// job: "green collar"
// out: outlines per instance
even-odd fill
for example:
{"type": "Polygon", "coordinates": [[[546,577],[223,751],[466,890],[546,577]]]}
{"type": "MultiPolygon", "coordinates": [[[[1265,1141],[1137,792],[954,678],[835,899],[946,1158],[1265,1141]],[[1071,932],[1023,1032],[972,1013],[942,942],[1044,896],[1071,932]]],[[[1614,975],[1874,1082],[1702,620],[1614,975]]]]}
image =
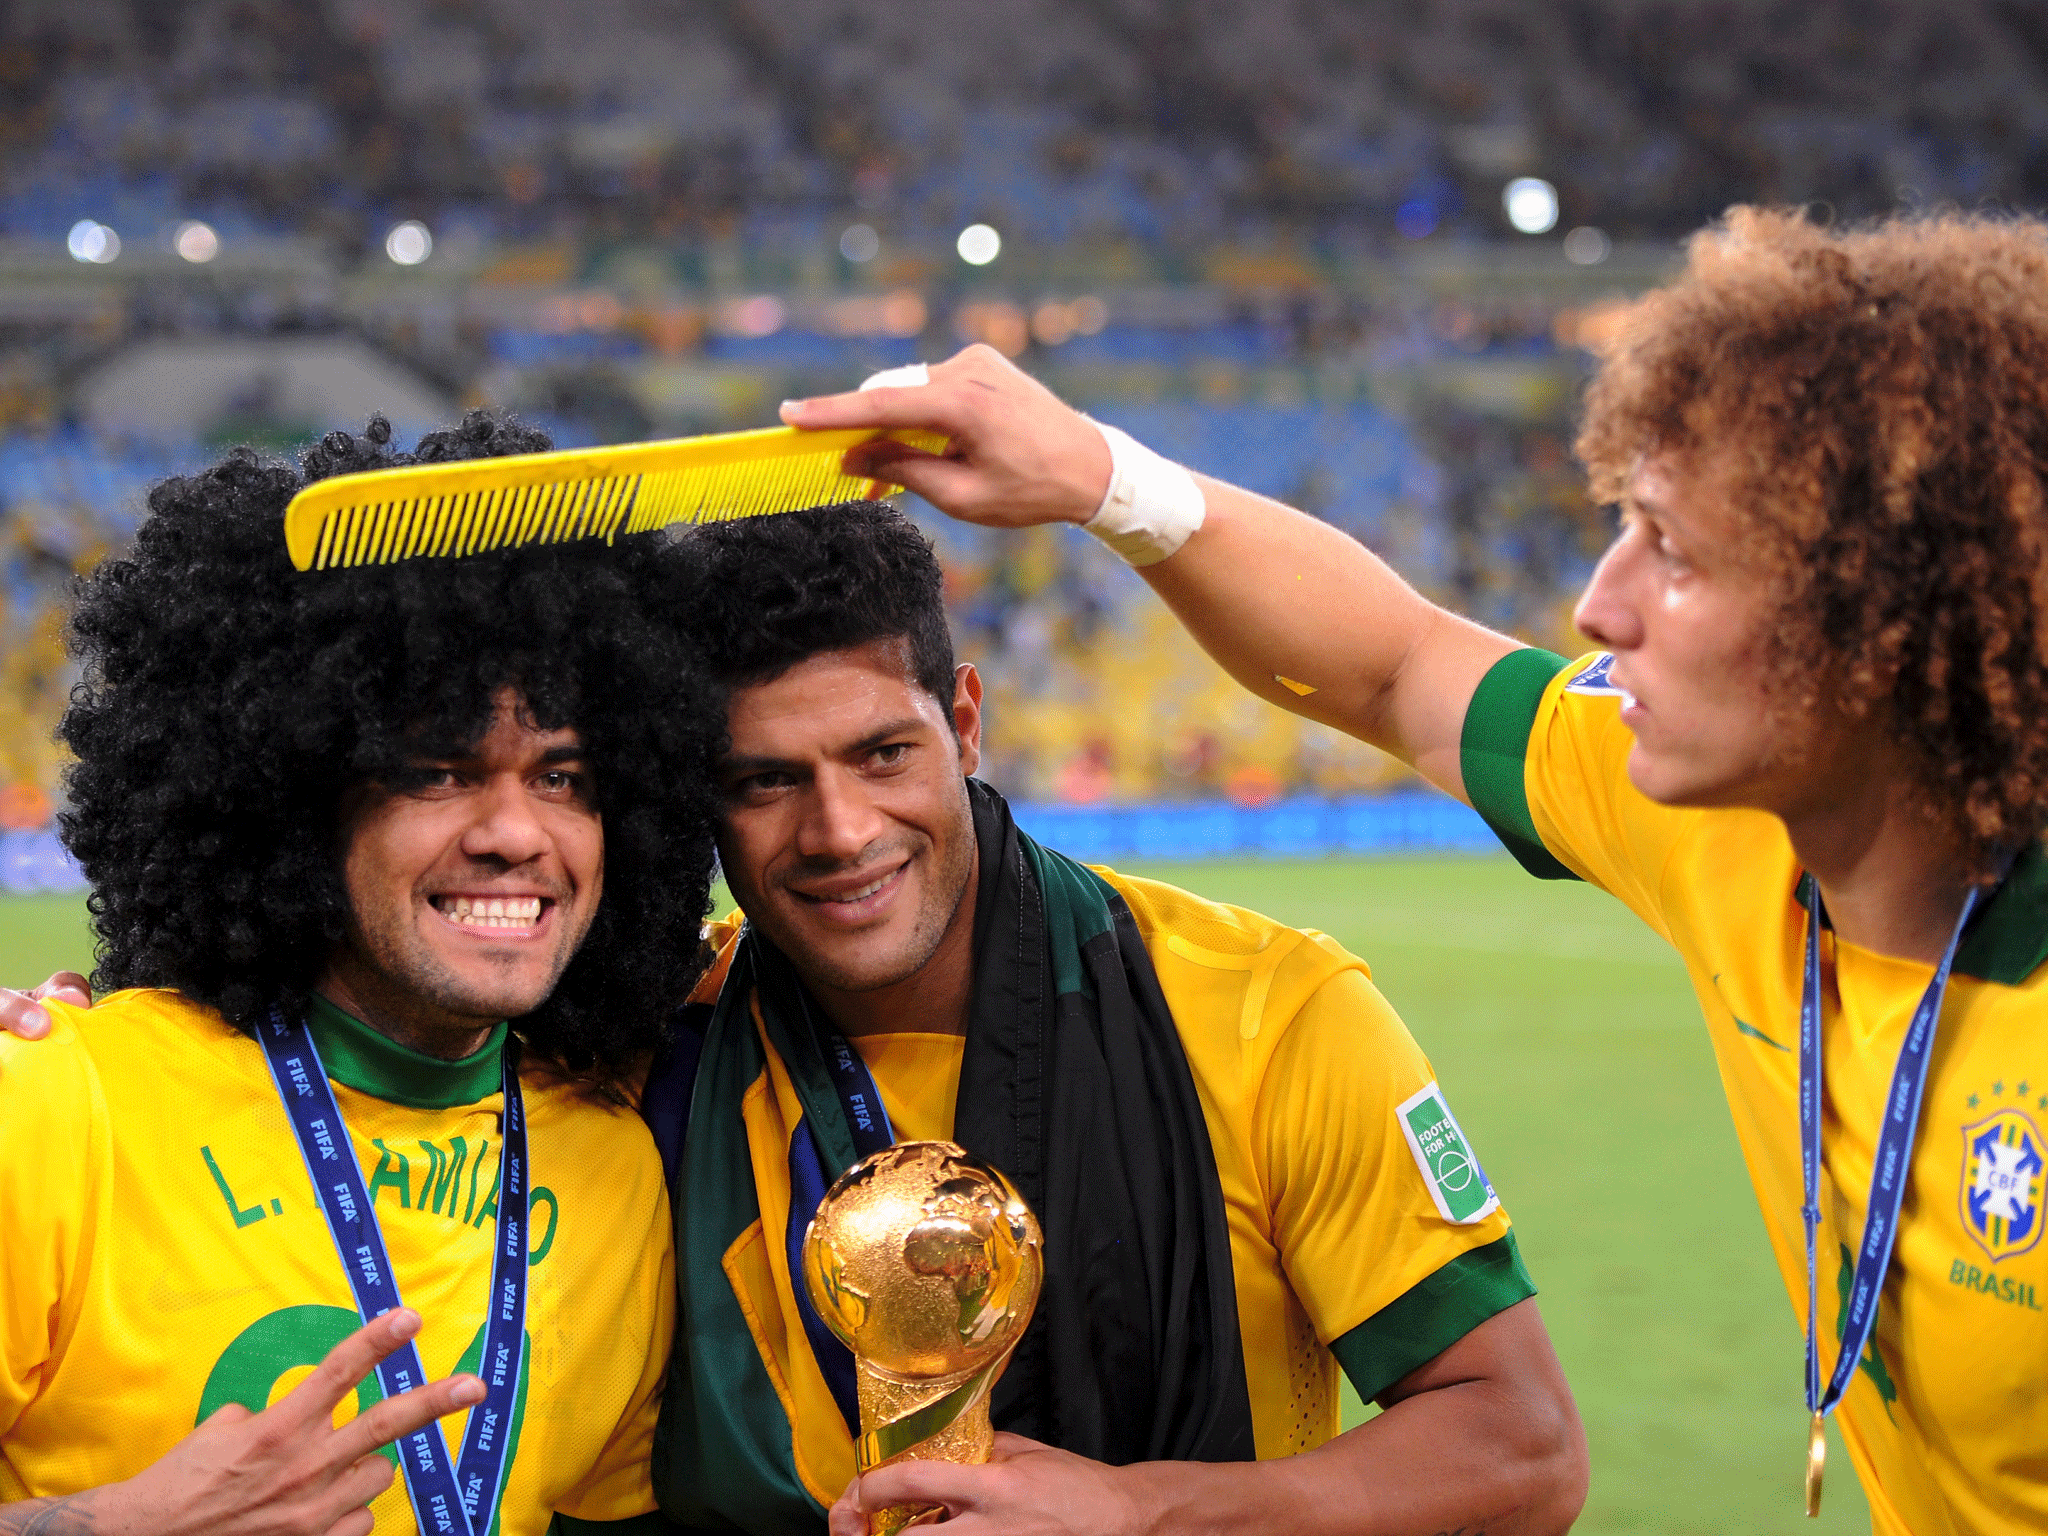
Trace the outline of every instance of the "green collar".
{"type": "Polygon", "coordinates": [[[423,1109],[447,1109],[479,1102],[502,1088],[502,1053],[509,1026],[500,1021],[483,1047],[468,1057],[448,1062],[398,1044],[315,993],[310,999],[306,1020],[327,1075],[337,1082],[392,1103],[423,1109]]]}
{"type": "MultiPolygon", "coordinates": [[[[2020,986],[2048,957],[2048,859],[2039,840],[2029,844],[1992,900],[1971,920],[1953,967],[1957,973],[2007,986],[2020,986]]],[[[1802,874],[1795,890],[1795,900],[1804,907],[1810,876],[1802,874]]]]}
{"type": "Polygon", "coordinates": [[[2038,839],[2025,848],[2007,879],[1978,918],[1974,919],[1958,952],[1955,968],[1962,973],[2008,986],[2020,986],[2048,957],[2048,860],[2038,839]]]}

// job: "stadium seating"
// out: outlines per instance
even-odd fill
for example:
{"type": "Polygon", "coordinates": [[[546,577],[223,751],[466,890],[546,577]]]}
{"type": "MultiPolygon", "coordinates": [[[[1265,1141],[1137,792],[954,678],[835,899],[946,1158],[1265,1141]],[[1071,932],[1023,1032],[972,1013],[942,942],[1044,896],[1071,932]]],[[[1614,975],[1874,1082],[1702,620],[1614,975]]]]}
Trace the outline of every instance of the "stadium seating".
{"type": "MultiPolygon", "coordinates": [[[[1531,640],[1569,645],[1568,604],[1605,534],[1569,463],[1570,405],[1602,313],[1669,263],[1671,241],[1737,198],[1826,198],[1845,217],[1913,200],[2029,204],[2047,199],[2048,27],[2027,7],[1981,0],[1928,9],[1822,0],[1725,26],[1712,6],[1594,0],[1564,8],[1449,0],[1399,14],[1334,0],[1164,8],[1148,0],[669,0],[270,3],[20,0],[0,24],[0,601],[0,788],[60,792],[52,728],[69,682],[59,636],[67,580],[131,533],[146,483],[247,437],[282,447],[318,423],[267,420],[260,398],[201,442],[120,442],[80,425],[80,380],[128,343],[175,335],[352,330],[419,375],[435,398],[511,406],[569,445],[761,423],[779,398],[988,339],[1086,408],[1183,462],[1309,509],[1380,551],[1422,589],[1531,640]],[[1509,231],[1500,206],[1503,179],[1534,170],[1557,185],[1561,225],[1537,242],[1509,231]],[[406,275],[383,254],[386,230],[413,217],[433,227],[434,256],[406,275]],[[953,247],[970,220],[1001,231],[1002,257],[971,269],[953,247]],[[1601,226],[1585,272],[1565,261],[1564,228],[1601,226]],[[105,240],[63,252],[83,219],[115,231],[105,240]],[[215,245],[177,246],[190,219],[206,220],[215,245]]],[[[1083,540],[981,533],[925,518],[946,559],[961,645],[990,675],[991,773],[1036,802],[1084,807],[1220,802],[1252,815],[1304,792],[1343,799],[1401,780],[1379,754],[1248,699],[1196,652],[1135,577],[1083,540]]]]}
{"type": "Polygon", "coordinates": [[[501,233],[579,222],[621,232],[735,230],[750,244],[817,243],[856,202],[915,241],[987,216],[1044,245],[1111,239],[1185,248],[1308,226],[1324,239],[1391,238],[1401,209],[1410,228],[1500,234],[1500,178],[1539,168],[1565,191],[1567,210],[1623,234],[1680,235],[1736,198],[1828,199],[1846,216],[1889,208],[1903,187],[1922,200],[2039,202],[2048,191],[2048,165],[2027,147],[2038,130],[2048,29],[2037,8],[1978,0],[1933,7],[1826,3],[1756,9],[1733,28],[1717,7],[1596,0],[1564,8],[1459,0],[1399,13],[1332,0],[1224,0],[1170,13],[1147,0],[898,0],[686,0],[653,8],[621,0],[479,0],[444,7],[355,0],[248,7],[224,0],[161,7],[23,0],[0,29],[17,62],[12,138],[1,216],[10,230],[56,236],[85,216],[143,233],[199,210],[225,229],[325,227],[454,208],[501,233]]]}

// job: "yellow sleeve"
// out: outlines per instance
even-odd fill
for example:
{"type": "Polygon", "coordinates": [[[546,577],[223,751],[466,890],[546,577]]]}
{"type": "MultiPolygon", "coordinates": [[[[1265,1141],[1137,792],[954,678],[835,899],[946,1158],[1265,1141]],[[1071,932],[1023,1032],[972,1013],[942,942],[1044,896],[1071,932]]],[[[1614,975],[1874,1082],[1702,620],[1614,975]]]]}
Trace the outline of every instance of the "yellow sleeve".
{"type": "Polygon", "coordinates": [[[1253,1122],[1280,1260],[1321,1341],[1330,1347],[1361,1396],[1369,1400],[1501,1311],[1535,1293],[1497,1198],[1424,1053],[1361,966],[1354,963],[1324,980],[1290,1019],[1264,1075],[1253,1122]]]}
{"type": "Polygon", "coordinates": [[[557,1503],[557,1527],[564,1532],[575,1530],[577,1522],[635,1521],[626,1530],[655,1529],[651,1523],[643,1527],[634,1517],[651,1516],[657,1507],[650,1473],[654,1434],[673,1338],[676,1304],[672,1226],[666,1190],[657,1183],[657,1195],[641,1238],[639,1275],[633,1293],[633,1316],[617,1320],[621,1337],[636,1337],[644,1330],[651,1342],[640,1379],[600,1457],[587,1476],[557,1503]]]}
{"type": "Polygon", "coordinates": [[[1668,941],[1670,935],[1664,913],[1663,877],[1671,852],[1701,812],[1658,805],[1635,789],[1626,772],[1634,736],[1619,719],[1620,693],[1606,680],[1611,657],[1598,652],[1573,661],[1533,648],[1508,653],[1487,673],[1469,704],[1462,736],[1461,764],[1468,798],[1514,857],[1539,878],[1580,878],[1617,897],[1668,941]]]}
{"type": "Polygon", "coordinates": [[[49,1037],[31,1043],[0,1033],[0,1443],[5,1441],[73,1332],[85,1295],[84,1276],[102,1223],[112,1152],[106,1110],[94,1067],[63,1004],[45,1004],[56,1022],[49,1037]]]}

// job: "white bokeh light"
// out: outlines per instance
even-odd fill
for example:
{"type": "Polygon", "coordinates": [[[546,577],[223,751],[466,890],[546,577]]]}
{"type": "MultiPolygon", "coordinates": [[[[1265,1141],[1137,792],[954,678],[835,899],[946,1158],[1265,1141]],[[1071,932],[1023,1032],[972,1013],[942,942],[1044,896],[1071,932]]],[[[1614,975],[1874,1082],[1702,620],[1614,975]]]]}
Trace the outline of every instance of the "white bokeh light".
{"type": "Polygon", "coordinates": [[[1001,237],[993,227],[984,223],[977,223],[968,226],[960,232],[956,246],[960,258],[969,265],[984,266],[995,260],[1001,249],[1001,237]]]}
{"type": "Polygon", "coordinates": [[[1578,226],[1567,232],[1563,242],[1563,252],[1569,262],[1578,265],[1595,265],[1605,260],[1611,249],[1609,237],[1600,229],[1590,226],[1578,226]]]}
{"type": "Polygon", "coordinates": [[[1556,188],[1546,181],[1535,177],[1520,177],[1510,182],[1503,192],[1503,203],[1510,225],[1524,234],[1540,234],[1548,232],[1558,222],[1559,210],[1556,188]]]}
{"type": "Polygon", "coordinates": [[[839,249],[842,256],[850,262],[858,264],[872,260],[879,253],[880,243],[879,236],[872,226],[862,223],[855,223],[842,232],[839,242],[839,249]]]}
{"type": "Polygon", "coordinates": [[[387,235],[384,245],[387,256],[396,264],[407,266],[417,265],[427,260],[433,249],[432,235],[425,224],[416,220],[407,220],[393,227],[387,235]]]}
{"type": "Polygon", "coordinates": [[[180,224],[173,234],[173,247],[177,254],[188,263],[203,264],[211,261],[219,254],[220,242],[217,232],[205,222],[190,220],[180,224]]]}
{"type": "Polygon", "coordinates": [[[67,250],[76,261],[98,264],[110,263],[120,255],[121,243],[118,235],[112,228],[86,218],[73,225],[67,236],[67,250]]]}

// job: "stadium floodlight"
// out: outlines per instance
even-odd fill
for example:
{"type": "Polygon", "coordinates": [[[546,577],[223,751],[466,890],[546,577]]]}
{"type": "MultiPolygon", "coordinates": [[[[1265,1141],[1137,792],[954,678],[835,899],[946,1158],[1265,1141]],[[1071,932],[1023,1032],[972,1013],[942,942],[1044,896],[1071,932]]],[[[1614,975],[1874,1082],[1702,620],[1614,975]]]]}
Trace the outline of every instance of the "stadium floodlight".
{"type": "Polygon", "coordinates": [[[1534,177],[1521,177],[1509,182],[1503,193],[1503,204],[1510,224],[1520,232],[1533,235],[1546,233],[1557,224],[1559,213],[1558,197],[1555,187],[1547,181],[1534,177]]]}
{"type": "Polygon", "coordinates": [[[120,253],[121,243],[119,236],[112,228],[86,218],[74,224],[67,235],[67,249],[75,260],[86,263],[105,264],[114,261],[120,253]]]}
{"type": "Polygon", "coordinates": [[[406,220],[393,227],[385,239],[384,248],[391,261],[402,266],[412,266],[424,263],[432,253],[433,237],[426,225],[417,220],[406,220]]]}
{"type": "Polygon", "coordinates": [[[1001,250],[1001,237],[993,227],[984,223],[975,223],[963,229],[957,239],[956,248],[961,259],[970,265],[985,266],[995,260],[1001,250]]]}
{"type": "Polygon", "coordinates": [[[195,220],[187,220],[178,225],[173,236],[173,248],[180,257],[189,263],[202,264],[212,261],[219,253],[220,241],[216,231],[206,223],[195,220]]]}
{"type": "Polygon", "coordinates": [[[858,264],[872,260],[879,252],[880,240],[876,231],[869,224],[857,223],[848,227],[842,234],[839,241],[839,251],[847,261],[858,264]]]}
{"type": "Polygon", "coordinates": [[[1609,237],[1600,229],[1590,226],[1579,226],[1568,232],[1563,241],[1563,252],[1569,262],[1579,265],[1595,265],[1605,260],[1611,249],[1609,237]]]}

